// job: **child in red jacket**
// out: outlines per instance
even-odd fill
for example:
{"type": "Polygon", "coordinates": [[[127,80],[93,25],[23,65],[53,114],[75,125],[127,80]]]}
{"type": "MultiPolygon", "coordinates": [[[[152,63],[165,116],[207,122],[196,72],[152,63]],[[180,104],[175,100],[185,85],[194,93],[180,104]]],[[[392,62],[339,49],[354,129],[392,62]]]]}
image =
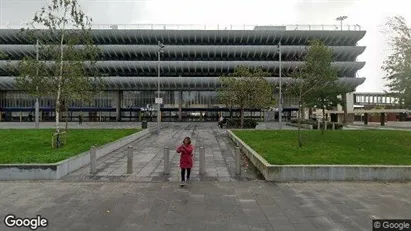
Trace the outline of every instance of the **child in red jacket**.
{"type": "Polygon", "coordinates": [[[184,186],[186,182],[188,182],[190,177],[191,169],[193,166],[193,147],[191,144],[191,140],[188,136],[183,140],[183,144],[177,148],[177,153],[181,153],[180,158],[181,178],[181,182],[180,186],[182,187],[184,186]],[[187,177],[185,178],[186,173],[187,173],[187,177]]]}

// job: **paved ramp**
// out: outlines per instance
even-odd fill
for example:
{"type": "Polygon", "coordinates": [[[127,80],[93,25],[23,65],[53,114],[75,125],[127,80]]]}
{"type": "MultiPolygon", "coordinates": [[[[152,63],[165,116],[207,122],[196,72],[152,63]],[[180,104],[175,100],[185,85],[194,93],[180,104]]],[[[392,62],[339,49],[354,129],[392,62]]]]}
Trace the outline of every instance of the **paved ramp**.
{"type": "Polygon", "coordinates": [[[216,123],[168,123],[161,131],[160,135],[154,134],[130,144],[133,148],[133,174],[126,174],[127,166],[127,146],[113,152],[104,157],[97,160],[97,174],[94,175],[90,174],[90,165],[86,166],[61,179],[63,180],[90,181],[100,180],[113,181],[132,181],[143,182],[180,181],[179,154],[175,152],[176,148],[182,143],[183,139],[187,136],[191,137],[195,150],[194,156],[195,160],[191,179],[195,181],[216,181],[229,182],[236,181],[253,180],[257,179],[257,175],[250,165],[246,164],[246,160],[243,156],[243,167],[241,177],[235,176],[235,167],[234,156],[235,148],[234,144],[228,137],[225,129],[218,128],[216,123]],[[199,149],[202,145],[205,149],[206,168],[204,177],[199,175],[199,149]],[[170,151],[170,159],[171,165],[169,176],[164,176],[164,147],[169,147],[170,151]]]}

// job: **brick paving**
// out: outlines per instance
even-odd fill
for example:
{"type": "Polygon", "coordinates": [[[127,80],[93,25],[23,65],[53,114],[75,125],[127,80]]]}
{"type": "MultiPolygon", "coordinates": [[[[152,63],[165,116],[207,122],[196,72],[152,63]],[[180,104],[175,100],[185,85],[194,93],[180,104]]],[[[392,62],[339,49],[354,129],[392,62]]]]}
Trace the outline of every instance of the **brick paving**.
{"type": "Polygon", "coordinates": [[[319,182],[278,184],[261,181],[229,182],[194,182],[184,189],[172,182],[150,183],[128,182],[69,182],[53,181],[51,182],[0,182],[0,230],[30,230],[16,228],[10,229],[5,227],[4,218],[7,214],[13,214],[19,217],[32,217],[39,215],[49,220],[49,227],[37,230],[60,231],[93,231],[108,230],[113,231],[168,230],[253,230],[257,231],[270,230],[296,230],[307,231],[318,230],[353,231],[372,230],[372,219],[383,218],[411,219],[411,184],[395,183],[391,184],[377,183],[354,183],[350,182],[326,183],[319,182]]]}

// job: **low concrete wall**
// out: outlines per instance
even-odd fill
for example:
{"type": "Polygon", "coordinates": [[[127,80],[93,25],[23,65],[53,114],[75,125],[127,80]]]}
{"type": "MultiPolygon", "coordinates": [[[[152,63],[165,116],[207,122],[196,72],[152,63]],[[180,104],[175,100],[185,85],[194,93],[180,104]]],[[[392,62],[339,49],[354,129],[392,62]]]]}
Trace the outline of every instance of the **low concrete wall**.
{"type": "Polygon", "coordinates": [[[286,125],[294,127],[299,127],[304,129],[314,130],[313,129],[313,125],[305,124],[301,124],[298,126],[298,124],[296,123],[291,123],[287,122],[286,125]]]}
{"type": "MultiPolygon", "coordinates": [[[[47,180],[58,179],[90,163],[90,150],[57,163],[47,164],[4,164],[0,165],[0,180],[47,180]]],[[[96,148],[96,159],[100,158],[132,142],[148,135],[152,132],[152,129],[146,129],[102,146],[96,148]]]]}
{"type": "Polygon", "coordinates": [[[289,182],[290,181],[407,181],[411,180],[411,166],[385,165],[271,165],[262,157],[232,132],[232,131],[228,131],[229,136],[240,148],[261,173],[267,181],[289,182]]]}

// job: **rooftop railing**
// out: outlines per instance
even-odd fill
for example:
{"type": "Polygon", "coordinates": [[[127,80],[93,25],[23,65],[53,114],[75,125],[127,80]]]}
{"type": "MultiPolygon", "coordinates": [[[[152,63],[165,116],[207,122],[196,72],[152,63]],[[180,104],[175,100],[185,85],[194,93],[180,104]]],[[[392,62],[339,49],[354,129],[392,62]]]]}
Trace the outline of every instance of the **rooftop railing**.
{"type": "MultiPolygon", "coordinates": [[[[301,24],[293,25],[241,25],[219,24],[215,25],[193,24],[93,24],[91,29],[118,29],[141,30],[264,30],[287,31],[330,31],[361,31],[361,26],[357,24],[351,25],[346,24],[341,26],[342,25],[299,25],[301,24]]],[[[0,25],[0,29],[18,29],[28,27],[24,24],[20,25],[10,25],[4,24],[0,25]]],[[[40,29],[42,27],[37,27],[40,29]]]]}

